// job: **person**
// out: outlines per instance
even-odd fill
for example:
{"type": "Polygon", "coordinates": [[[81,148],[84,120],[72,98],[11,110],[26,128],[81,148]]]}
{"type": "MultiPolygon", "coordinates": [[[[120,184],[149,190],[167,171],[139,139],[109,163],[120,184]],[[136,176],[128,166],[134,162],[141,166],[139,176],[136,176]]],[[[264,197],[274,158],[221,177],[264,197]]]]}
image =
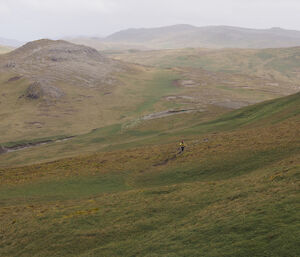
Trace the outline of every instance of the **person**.
{"type": "Polygon", "coordinates": [[[185,148],[185,144],[183,140],[180,142],[180,144],[181,154],[183,152],[185,148]]]}

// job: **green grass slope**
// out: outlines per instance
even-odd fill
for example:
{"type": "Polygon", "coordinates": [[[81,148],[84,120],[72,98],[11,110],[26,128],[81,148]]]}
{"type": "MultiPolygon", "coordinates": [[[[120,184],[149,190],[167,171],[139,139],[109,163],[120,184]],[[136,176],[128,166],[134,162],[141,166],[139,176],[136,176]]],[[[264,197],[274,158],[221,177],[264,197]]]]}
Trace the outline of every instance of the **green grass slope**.
{"type": "MultiPolygon", "coordinates": [[[[213,133],[221,131],[226,131],[243,127],[253,127],[262,125],[267,121],[270,123],[275,123],[297,115],[299,114],[299,94],[295,94],[284,98],[273,100],[259,104],[243,108],[222,116],[214,120],[210,119],[222,110],[213,110],[207,113],[197,112],[189,114],[182,114],[154,120],[145,121],[137,120],[130,123],[121,124],[117,124],[94,130],[89,133],[81,135],[67,141],[62,141],[58,143],[52,143],[35,147],[20,151],[8,153],[4,155],[0,155],[0,167],[21,165],[55,160],[80,154],[84,154],[101,150],[109,151],[118,149],[157,144],[172,142],[180,137],[188,138],[196,135],[208,133],[213,133]]],[[[38,138],[34,140],[25,141],[9,142],[2,145],[8,147],[27,143],[33,143],[41,141],[56,140],[62,139],[66,136],[59,136],[61,137],[38,138]]]]}
{"type": "Polygon", "coordinates": [[[239,129],[243,127],[253,127],[262,126],[266,124],[275,124],[279,122],[284,121],[291,118],[299,119],[300,111],[300,93],[299,93],[286,97],[272,100],[261,103],[243,108],[229,113],[224,115],[218,119],[197,125],[193,127],[197,132],[200,131],[203,133],[203,131],[211,131],[239,129]]]}
{"type": "MultiPolygon", "coordinates": [[[[300,95],[298,93],[293,95],[261,103],[230,112],[226,114],[227,110],[222,116],[216,117],[217,114],[223,111],[219,109],[213,109],[208,112],[198,112],[187,114],[182,114],[158,119],[142,121],[143,120],[135,120],[125,124],[120,123],[93,130],[91,132],[77,136],[67,141],[33,147],[25,150],[8,153],[4,155],[0,155],[0,167],[4,167],[36,163],[55,160],[73,156],[91,153],[97,151],[109,151],[137,147],[147,145],[151,145],[171,143],[181,138],[189,139],[193,140],[194,136],[209,134],[234,130],[254,128],[286,121],[288,119],[293,119],[297,120],[299,116],[300,104],[300,95]]],[[[9,142],[2,145],[5,146],[19,145],[25,142],[23,140],[18,142],[9,142]]],[[[35,140],[42,141],[52,139],[61,139],[59,138],[41,138],[35,140]]],[[[31,140],[26,143],[34,142],[31,140]]]]}
{"type": "MultiPolygon", "coordinates": [[[[158,120],[149,121],[127,131],[131,136],[140,137],[136,142],[132,141],[125,146],[119,139],[114,149],[45,163],[0,169],[0,217],[1,229],[0,256],[244,256],[297,256],[300,250],[298,242],[300,223],[298,212],[299,204],[300,144],[300,119],[299,110],[300,94],[291,96],[245,108],[226,115],[211,122],[188,121],[188,115],[184,124],[154,136],[144,131],[158,129],[158,120]],[[187,148],[185,153],[176,156],[178,134],[187,139],[187,148]],[[149,143],[147,137],[153,136],[149,143]]],[[[116,127],[98,131],[80,139],[84,141],[100,135],[117,135],[120,128],[116,127]]],[[[170,118],[159,120],[161,128],[167,128],[165,123],[170,124],[170,118]]]]}

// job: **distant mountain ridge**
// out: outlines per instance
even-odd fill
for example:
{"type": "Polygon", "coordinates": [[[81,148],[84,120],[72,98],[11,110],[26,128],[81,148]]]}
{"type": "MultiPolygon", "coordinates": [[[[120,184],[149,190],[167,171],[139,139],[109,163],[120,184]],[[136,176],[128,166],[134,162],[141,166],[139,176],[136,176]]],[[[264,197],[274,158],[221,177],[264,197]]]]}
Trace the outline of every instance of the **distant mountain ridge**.
{"type": "Polygon", "coordinates": [[[270,48],[300,46],[300,31],[287,30],[279,28],[263,29],[253,29],[225,26],[215,26],[199,27],[188,25],[175,25],[167,27],[144,29],[130,29],[118,32],[111,35],[106,38],[105,41],[113,42],[143,44],[157,48],[173,48],[196,47],[203,47],[222,48],[226,47],[233,48],[270,48]]]}
{"type": "Polygon", "coordinates": [[[68,41],[79,43],[94,47],[99,50],[110,50],[139,49],[143,50],[148,49],[161,49],[194,48],[255,48],[259,49],[264,48],[276,48],[300,46],[300,31],[283,29],[274,27],[270,29],[255,29],[226,26],[214,26],[198,27],[190,25],[181,24],[177,25],[154,28],[135,28],[119,31],[105,38],[69,38],[68,41]]]}

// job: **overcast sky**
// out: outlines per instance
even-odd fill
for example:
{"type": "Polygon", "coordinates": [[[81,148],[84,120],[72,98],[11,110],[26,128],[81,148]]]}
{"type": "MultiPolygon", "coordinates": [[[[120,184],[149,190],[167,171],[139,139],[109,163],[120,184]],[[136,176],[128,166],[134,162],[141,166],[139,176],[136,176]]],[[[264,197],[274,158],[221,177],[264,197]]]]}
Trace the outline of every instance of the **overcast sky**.
{"type": "Polygon", "coordinates": [[[300,0],[0,0],[0,37],[16,39],[26,41],[42,38],[60,38],[66,36],[86,35],[91,36],[104,36],[117,31],[128,28],[153,27],[178,24],[189,24],[198,26],[215,25],[228,25],[255,28],[262,28],[279,27],[300,30],[300,0]]]}

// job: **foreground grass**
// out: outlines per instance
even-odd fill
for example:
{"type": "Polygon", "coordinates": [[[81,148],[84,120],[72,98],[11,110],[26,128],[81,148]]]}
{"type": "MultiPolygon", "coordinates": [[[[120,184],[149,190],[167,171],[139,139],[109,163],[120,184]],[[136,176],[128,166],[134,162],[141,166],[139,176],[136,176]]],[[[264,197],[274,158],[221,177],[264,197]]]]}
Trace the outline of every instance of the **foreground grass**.
{"type": "Polygon", "coordinates": [[[69,200],[17,202],[17,205],[6,206],[4,210],[12,214],[3,227],[5,235],[1,243],[1,251],[4,256],[296,256],[299,249],[297,242],[299,227],[299,221],[295,207],[297,202],[297,187],[291,182],[292,174],[286,175],[278,180],[272,180],[269,176],[263,177],[260,170],[251,176],[219,182],[198,182],[145,189],[133,190],[121,193],[91,195],[85,198],[69,200]]]}
{"type": "Polygon", "coordinates": [[[73,158],[50,163],[2,170],[2,184],[0,191],[1,211],[1,255],[6,256],[297,256],[299,249],[297,242],[299,227],[297,208],[299,195],[300,143],[292,140],[299,132],[299,128],[291,134],[284,132],[287,127],[291,128],[289,123],[263,130],[252,129],[244,131],[213,135],[213,141],[202,143],[201,138],[189,142],[189,151],[172,160],[174,145],[140,148],[73,158]],[[275,128],[277,132],[268,137],[275,128]]]}
{"type": "MultiPolygon", "coordinates": [[[[243,256],[297,256],[300,250],[298,242],[300,223],[298,215],[299,201],[300,147],[299,136],[300,132],[298,107],[299,94],[255,106],[237,111],[209,123],[194,124],[190,130],[182,130],[187,139],[188,148],[184,154],[176,155],[177,144],[166,135],[161,135],[157,142],[143,146],[136,144],[123,147],[119,145],[116,149],[49,162],[19,167],[0,168],[0,223],[1,229],[0,256],[243,256]]],[[[109,137],[119,133],[121,126],[114,126],[85,136],[85,140],[95,138],[104,132],[109,137]]],[[[149,128],[150,122],[139,126],[140,134],[145,127],[149,128]]],[[[142,135],[142,141],[147,139],[142,135]]]]}

